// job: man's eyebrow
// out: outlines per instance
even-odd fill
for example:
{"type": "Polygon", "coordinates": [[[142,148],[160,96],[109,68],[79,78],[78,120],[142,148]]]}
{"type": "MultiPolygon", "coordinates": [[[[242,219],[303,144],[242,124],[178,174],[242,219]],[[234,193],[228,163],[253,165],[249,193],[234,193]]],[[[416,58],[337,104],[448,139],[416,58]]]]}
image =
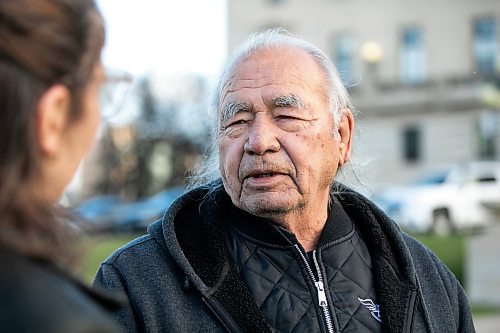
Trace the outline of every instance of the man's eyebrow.
{"type": "Polygon", "coordinates": [[[300,99],[296,96],[292,94],[290,95],[286,95],[278,96],[272,99],[272,102],[274,106],[279,107],[296,107],[305,108],[305,106],[300,99]]]}
{"type": "Polygon", "coordinates": [[[236,113],[247,110],[247,105],[240,101],[229,101],[224,107],[222,111],[222,115],[221,120],[224,121],[233,117],[236,113]]]}

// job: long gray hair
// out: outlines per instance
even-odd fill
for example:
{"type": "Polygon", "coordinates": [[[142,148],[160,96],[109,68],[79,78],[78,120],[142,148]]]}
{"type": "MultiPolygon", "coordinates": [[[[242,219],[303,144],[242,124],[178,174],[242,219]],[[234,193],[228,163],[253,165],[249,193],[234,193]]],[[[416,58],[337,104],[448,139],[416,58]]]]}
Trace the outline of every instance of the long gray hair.
{"type": "Polygon", "coordinates": [[[275,28],[263,32],[252,34],[233,54],[229,60],[225,70],[218,80],[209,105],[209,114],[212,122],[211,141],[209,146],[202,166],[197,170],[193,176],[189,177],[189,187],[192,188],[211,183],[220,177],[219,164],[219,152],[217,142],[220,125],[220,100],[223,88],[225,83],[235,68],[241,60],[255,53],[259,50],[284,47],[295,47],[305,51],[314,59],[324,73],[326,78],[325,82],[328,86],[328,97],[331,113],[332,111],[335,126],[338,126],[342,115],[342,110],[348,108],[353,110],[347,91],[342,82],[335,67],[325,53],[312,44],[306,41],[294,36],[286,30],[281,28],[275,28]]]}

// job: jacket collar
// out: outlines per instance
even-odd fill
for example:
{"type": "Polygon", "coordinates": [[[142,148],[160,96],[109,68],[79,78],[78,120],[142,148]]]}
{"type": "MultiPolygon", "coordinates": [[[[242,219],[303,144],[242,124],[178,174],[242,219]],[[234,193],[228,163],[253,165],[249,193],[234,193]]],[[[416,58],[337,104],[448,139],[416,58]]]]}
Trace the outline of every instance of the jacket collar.
{"type": "MultiPolygon", "coordinates": [[[[224,208],[222,216],[224,221],[238,229],[249,236],[264,243],[281,246],[288,246],[299,243],[294,234],[268,219],[257,217],[236,207],[232,204],[227,194],[222,198],[224,208]]],[[[352,234],[354,226],[351,220],[337,200],[332,197],[328,217],[318,243],[318,247],[325,245],[337,243],[352,234]]]]}
{"type": "Polygon", "coordinates": [[[407,316],[406,310],[410,304],[412,295],[417,289],[416,273],[410,253],[399,228],[376,206],[363,196],[339,184],[335,184],[338,191],[337,197],[347,213],[353,220],[359,229],[372,257],[374,282],[383,317],[382,328],[384,332],[403,332],[407,316]]]}

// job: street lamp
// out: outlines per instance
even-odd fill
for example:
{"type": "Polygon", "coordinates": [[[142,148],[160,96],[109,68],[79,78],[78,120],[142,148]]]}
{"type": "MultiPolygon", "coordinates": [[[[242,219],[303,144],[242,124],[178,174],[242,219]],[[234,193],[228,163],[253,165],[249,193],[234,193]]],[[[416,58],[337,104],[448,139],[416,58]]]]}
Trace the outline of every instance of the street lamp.
{"type": "Polygon", "coordinates": [[[373,41],[369,41],[365,43],[364,44],[361,49],[361,53],[362,59],[368,63],[369,64],[376,64],[380,62],[382,60],[383,56],[383,52],[382,48],[377,42],[373,41]]]}
{"type": "Polygon", "coordinates": [[[378,65],[383,57],[383,51],[381,46],[377,42],[373,41],[365,42],[361,48],[361,56],[366,64],[366,74],[365,78],[366,84],[365,86],[368,93],[369,92],[373,91],[377,88],[378,80],[378,65]]]}

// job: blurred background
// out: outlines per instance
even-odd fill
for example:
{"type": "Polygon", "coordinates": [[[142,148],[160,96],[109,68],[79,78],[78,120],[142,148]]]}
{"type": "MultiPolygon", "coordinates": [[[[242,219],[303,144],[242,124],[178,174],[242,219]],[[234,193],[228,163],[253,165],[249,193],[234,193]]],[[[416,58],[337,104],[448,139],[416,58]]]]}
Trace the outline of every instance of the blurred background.
{"type": "Polygon", "coordinates": [[[129,71],[134,77],[131,89],[116,88],[117,100],[103,107],[120,110],[104,120],[95,149],[85,161],[63,199],[85,222],[80,226],[91,234],[83,241],[88,250],[82,261],[81,271],[91,280],[98,263],[117,247],[145,230],[148,224],[160,217],[172,201],[184,191],[186,175],[200,163],[208,138],[208,117],[205,111],[208,97],[228,55],[251,33],[274,27],[282,27],[322,48],[336,65],[358,112],[353,164],[342,172],[341,179],[371,198],[399,224],[434,250],[466,287],[478,322],[478,332],[493,332],[500,313],[500,135],[500,0],[308,0],[211,0],[160,1],[156,0],[97,0],[107,22],[108,38],[104,54],[105,66],[129,71]]]}

